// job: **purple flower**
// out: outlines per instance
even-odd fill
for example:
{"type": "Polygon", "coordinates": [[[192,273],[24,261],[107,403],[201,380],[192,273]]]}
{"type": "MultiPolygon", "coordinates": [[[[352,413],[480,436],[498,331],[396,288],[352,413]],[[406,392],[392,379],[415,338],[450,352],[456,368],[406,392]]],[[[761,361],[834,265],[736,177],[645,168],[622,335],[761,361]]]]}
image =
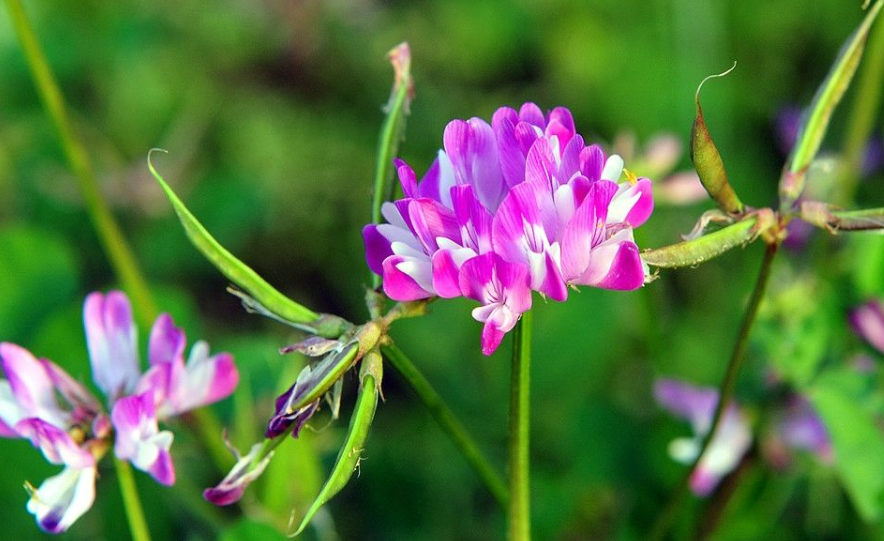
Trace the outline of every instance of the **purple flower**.
{"type": "Polygon", "coordinates": [[[879,300],[874,299],[868,301],[851,311],[849,315],[849,320],[855,333],[884,355],[884,307],[879,300]]]}
{"type": "Polygon", "coordinates": [[[618,155],[607,156],[598,145],[587,145],[576,132],[570,111],[558,107],[545,116],[535,104],[527,103],[518,111],[503,107],[495,113],[491,125],[480,119],[454,120],[444,129],[443,149],[420,183],[412,169],[401,160],[396,163],[405,198],[384,205],[382,213],[388,223],[368,225],[363,231],[367,262],[372,271],[382,276],[385,294],[396,301],[408,301],[432,297],[471,297],[484,305],[473,313],[475,318],[485,323],[482,342],[484,354],[492,353],[523,312],[529,308],[531,289],[560,302],[566,300],[569,286],[585,285],[629,291],[642,286],[649,272],[634,241],[632,230],[646,221],[653,209],[650,181],[626,172],[627,182],[618,183],[625,170],[618,155]],[[483,263],[466,264],[483,256],[483,263]]]}
{"type": "Polygon", "coordinates": [[[112,412],[110,418],[105,414],[99,401],[82,385],[51,361],[36,358],[24,348],[10,343],[0,343],[0,364],[7,379],[0,379],[0,437],[29,439],[51,463],[66,466],[61,473],[46,480],[36,489],[28,485],[31,498],[27,506],[43,530],[52,533],[62,533],[93,504],[98,463],[113,443],[116,455],[150,474],[162,484],[174,484],[175,474],[169,450],[173,438],[171,432],[159,430],[158,421],[221,399],[232,393],[239,379],[231,355],[224,353],[210,357],[205,342],[195,344],[186,365],[183,359],[185,340],[183,331],[175,327],[168,315],[160,315],[151,334],[149,357],[152,366],[143,376],[140,371],[137,349],[137,336],[128,299],[122,292],[90,293],[84,304],[84,323],[95,384],[107,395],[112,412]]]}
{"type": "MultiPolygon", "coordinates": [[[[679,438],[671,442],[669,452],[673,459],[686,464],[691,464],[699,454],[702,441],[710,429],[719,398],[717,389],[696,387],[675,380],[663,379],[656,382],[654,388],[654,395],[658,403],[671,412],[689,421],[695,435],[691,438],[679,438]]],[[[721,479],[736,467],[752,443],[752,435],[747,421],[735,404],[729,404],[715,435],[701,461],[691,476],[690,483],[691,488],[699,497],[711,494],[721,479]]]]}
{"type": "Polygon", "coordinates": [[[800,396],[795,396],[785,411],[777,426],[778,435],[786,445],[792,448],[811,452],[815,455],[824,463],[831,463],[833,459],[833,451],[828,433],[821,419],[808,401],[800,396]]]}

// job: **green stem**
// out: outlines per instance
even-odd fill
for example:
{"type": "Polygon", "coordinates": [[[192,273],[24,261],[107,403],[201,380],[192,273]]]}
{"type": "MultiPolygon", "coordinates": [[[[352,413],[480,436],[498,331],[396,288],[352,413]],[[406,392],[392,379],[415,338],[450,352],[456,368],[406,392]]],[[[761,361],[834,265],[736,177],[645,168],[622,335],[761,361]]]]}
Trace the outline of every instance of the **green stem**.
{"type": "Polygon", "coordinates": [[[158,311],[134,256],[101,193],[92,167],[85,149],[77,137],[67,112],[64,99],[35,34],[19,0],[5,0],[13,24],[41,99],[56,131],[68,163],[77,181],[90,217],[106,254],[123,287],[131,298],[140,322],[148,328],[158,311]]]}
{"type": "Polygon", "coordinates": [[[880,108],[884,78],[884,25],[879,24],[872,30],[868,40],[864,59],[856,85],[856,94],[848,117],[847,132],[843,148],[843,156],[844,162],[840,168],[840,173],[832,200],[833,204],[846,208],[852,203],[861,175],[862,162],[880,108]]]}
{"type": "Polygon", "coordinates": [[[133,541],[150,541],[151,537],[147,526],[143,510],[140,501],[131,467],[128,462],[114,458],[114,461],[125,510],[133,541]]]}
{"type": "Polygon", "coordinates": [[[773,262],[779,246],[778,242],[766,245],[764,257],[752,295],[743,317],[738,335],[724,379],[719,389],[719,399],[710,429],[704,438],[698,455],[686,473],[664,509],[658,517],[648,537],[651,541],[659,541],[663,539],[676,515],[684,498],[688,492],[690,480],[704,456],[718,428],[731,401],[748,342],[748,337],[762,299],[766,290],[773,262]]]}
{"type": "Polygon", "coordinates": [[[530,415],[530,377],[531,331],[532,316],[529,310],[523,314],[515,329],[512,363],[510,406],[509,472],[510,498],[508,511],[508,541],[527,541],[531,539],[530,526],[530,469],[529,465],[530,415]]]}
{"type": "Polygon", "coordinates": [[[381,348],[384,356],[402,376],[411,387],[437,423],[449,437],[467,461],[472,466],[493,496],[502,507],[506,507],[508,498],[506,485],[494,468],[492,467],[466,429],[410,359],[396,345],[386,345],[381,348]]]}

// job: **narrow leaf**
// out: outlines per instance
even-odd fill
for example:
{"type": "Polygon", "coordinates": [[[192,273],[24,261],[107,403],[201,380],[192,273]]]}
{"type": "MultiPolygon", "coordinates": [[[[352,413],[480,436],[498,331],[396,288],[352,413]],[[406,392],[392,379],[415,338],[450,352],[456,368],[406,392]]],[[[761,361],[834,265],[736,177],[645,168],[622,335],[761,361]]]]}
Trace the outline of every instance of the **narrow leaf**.
{"type": "MultiPolygon", "coordinates": [[[[148,168],[160,185],[171,203],[191,242],[222,274],[257,300],[265,308],[282,319],[297,324],[308,324],[320,318],[318,314],[290,299],[274,288],[249,267],[224,248],[190,212],[154,167],[148,154],[148,168]]],[[[154,149],[150,152],[157,151],[162,149],[154,149]]]]}
{"type": "Polygon", "coordinates": [[[835,462],[835,470],[858,513],[865,521],[870,522],[879,519],[882,513],[882,497],[884,497],[884,463],[880,460],[884,453],[884,439],[872,415],[857,404],[856,394],[846,392],[834,378],[822,378],[809,394],[814,407],[821,417],[828,431],[833,447],[835,462]]]}
{"type": "MultiPolygon", "coordinates": [[[[375,379],[375,370],[363,370],[362,384],[344,444],[339,453],[335,464],[326,482],[315,500],[305,515],[293,536],[299,536],[322,506],[344,488],[358,467],[362,456],[362,452],[376,409],[379,393],[378,386],[380,382],[375,379]]],[[[377,350],[373,350],[366,355],[366,367],[376,364],[372,359],[376,357],[379,364],[381,356],[377,350]]]]}
{"type": "Polygon", "coordinates": [[[803,190],[806,170],[817,154],[827,131],[832,114],[848,87],[860,61],[871,26],[884,4],[879,0],[871,8],[856,31],[847,39],[826,78],[819,88],[810,107],[806,113],[794,148],[780,183],[780,191],[783,203],[789,205],[798,198],[803,190]]]}
{"type": "Polygon", "coordinates": [[[700,103],[699,94],[704,83],[711,78],[715,78],[725,76],[733,70],[735,65],[725,72],[707,77],[700,83],[695,94],[696,117],[691,130],[691,158],[703,185],[709,194],[720,208],[731,215],[741,214],[745,207],[736,194],[729,182],[723,161],[707,127],[700,103]]]}
{"type": "Polygon", "coordinates": [[[753,216],[709,234],[690,240],[657,249],[649,250],[641,254],[642,259],[650,265],[663,268],[677,268],[694,266],[714,258],[735,247],[740,246],[754,239],[760,232],[756,225],[759,219],[753,216]]]}

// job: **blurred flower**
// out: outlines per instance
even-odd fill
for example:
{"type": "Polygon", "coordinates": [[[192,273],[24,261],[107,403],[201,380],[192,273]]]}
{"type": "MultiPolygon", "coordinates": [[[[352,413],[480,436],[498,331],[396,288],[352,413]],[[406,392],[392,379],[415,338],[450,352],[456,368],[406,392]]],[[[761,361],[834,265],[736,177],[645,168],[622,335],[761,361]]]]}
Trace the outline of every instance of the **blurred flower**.
{"type": "Polygon", "coordinates": [[[96,398],[61,368],[48,360],[35,358],[28,350],[11,343],[0,343],[0,364],[7,379],[0,379],[0,437],[27,438],[50,463],[66,466],[62,473],[46,480],[37,488],[27,485],[31,497],[27,507],[43,530],[52,533],[64,533],[94,502],[97,465],[113,443],[116,456],[151,474],[159,483],[174,484],[175,474],[169,450],[173,439],[171,432],[158,430],[158,420],[219,400],[232,392],[238,381],[238,374],[229,353],[208,357],[208,345],[199,341],[193,348],[187,366],[183,361],[184,334],[165,313],[157,319],[150,340],[149,355],[151,367],[144,375],[140,373],[137,349],[137,334],[128,300],[123,293],[114,291],[105,295],[95,292],[87,297],[84,307],[84,324],[95,384],[107,395],[112,414],[109,418],[96,398]]]}
{"type": "Polygon", "coordinates": [[[884,355],[884,307],[879,299],[872,299],[852,310],[848,317],[855,333],[884,355]]]}
{"type": "MultiPolygon", "coordinates": [[[[675,380],[663,379],[656,382],[654,388],[654,395],[658,403],[671,412],[688,420],[691,424],[694,434],[693,438],[678,438],[670,443],[669,452],[673,459],[685,464],[692,464],[700,452],[703,440],[710,430],[719,397],[717,389],[696,387],[675,380]]],[[[710,495],[722,478],[736,468],[752,444],[752,435],[745,417],[733,402],[727,408],[720,424],[702,459],[692,474],[690,481],[691,489],[699,496],[710,495]]]]}
{"type": "Polygon", "coordinates": [[[237,450],[227,445],[237,458],[237,462],[225,478],[215,487],[206,489],[203,494],[205,499],[217,505],[222,506],[233,504],[241,498],[246,487],[261,475],[273,456],[273,451],[265,452],[264,443],[255,443],[247,455],[241,456],[237,450]]]}
{"type": "Polygon", "coordinates": [[[800,395],[793,395],[784,409],[779,415],[774,427],[765,444],[768,457],[775,466],[783,467],[789,463],[789,449],[805,451],[815,455],[823,464],[831,464],[833,460],[833,453],[830,439],[828,433],[819,416],[808,401],[800,395]]]}
{"type": "Polygon", "coordinates": [[[484,307],[473,311],[474,318],[485,323],[482,341],[484,354],[491,354],[529,306],[531,289],[560,302],[567,298],[569,286],[585,285],[628,291],[642,286],[649,270],[641,259],[631,231],[646,221],[654,208],[650,181],[627,172],[619,155],[607,156],[598,145],[587,145],[576,132],[570,111],[558,107],[545,116],[535,104],[525,103],[518,112],[505,106],[495,112],[491,125],[478,118],[450,121],[443,135],[443,149],[420,183],[407,163],[396,161],[405,198],[384,205],[382,211],[387,223],[367,225],[363,230],[368,266],[382,277],[385,294],[397,302],[440,296],[447,298],[465,296],[480,301],[484,307]],[[627,182],[618,183],[625,170],[627,182]],[[465,264],[483,255],[479,263],[465,264]]]}

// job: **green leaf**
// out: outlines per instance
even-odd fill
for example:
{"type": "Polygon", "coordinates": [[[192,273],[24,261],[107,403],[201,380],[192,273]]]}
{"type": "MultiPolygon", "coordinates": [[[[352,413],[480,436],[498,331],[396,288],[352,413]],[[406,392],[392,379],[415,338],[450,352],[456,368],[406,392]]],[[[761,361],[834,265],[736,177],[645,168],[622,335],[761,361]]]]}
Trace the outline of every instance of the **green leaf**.
{"type": "Polygon", "coordinates": [[[756,237],[760,232],[756,226],[759,222],[758,217],[752,216],[714,232],[702,236],[698,238],[660,248],[646,251],[641,254],[642,259],[650,265],[663,268],[677,268],[694,266],[714,258],[735,247],[743,245],[756,237]]]}
{"type": "Polygon", "coordinates": [[[784,205],[789,205],[798,198],[803,190],[806,170],[817,154],[825,136],[834,110],[848,88],[862,56],[871,26],[884,4],[879,0],[871,8],[856,31],[847,39],[826,78],[819,88],[801,126],[796,144],[780,182],[780,193],[784,205]]]}
{"type": "Polygon", "coordinates": [[[318,314],[288,298],[268,283],[253,270],[224,248],[202,225],[190,212],[154,167],[148,155],[148,168],[160,185],[171,203],[191,242],[221,273],[259,302],[265,308],[279,317],[294,324],[309,324],[320,318],[318,314]]]}
{"type": "Polygon", "coordinates": [[[344,488],[359,465],[363,449],[376,409],[381,378],[381,355],[376,349],[366,353],[362,371],[361,386],[344,444],[339,453],[335,464],[326,482],[293,535],[297,536],[302,532],[322,506],[344,488]]]}
{"type": "Polygon", "coordinates": [[[711,78],[721,77],[731,72],[735,65],[725,72],[707,77],[700,83],[695,94],[696,117],[691,130],[691,144],[690,155],[702,183],[709,194],[720,208],[731,215],[740,214],[744,211],[744,206],[730,184],[727,175],[723,161],[706,125],[699,98],[700,91],[704,83],[711,78]]]}
{"type": "Polygon", "coordinates": [[[287,540],[286,536],[273,527],[265,523],[248,518],[244,518],[229,528],[223,531],[218,538],[219,541],[272,541],[276,540],[283,541],[287,540]]]}
{"type": "Polygon", "coordinates": [[[835,470],[861,518],[867,522],[876,521],[881,517],[884,494],[884,440],[872,414],[861,406],[859,399],[861,382],[855,381],[856,377],[841,377],[837,373],[829,377],[821,377],[810,390],[809,397],[814,407],[821,417],[828,431],[833,447],[835,462],[835,470]]]}

